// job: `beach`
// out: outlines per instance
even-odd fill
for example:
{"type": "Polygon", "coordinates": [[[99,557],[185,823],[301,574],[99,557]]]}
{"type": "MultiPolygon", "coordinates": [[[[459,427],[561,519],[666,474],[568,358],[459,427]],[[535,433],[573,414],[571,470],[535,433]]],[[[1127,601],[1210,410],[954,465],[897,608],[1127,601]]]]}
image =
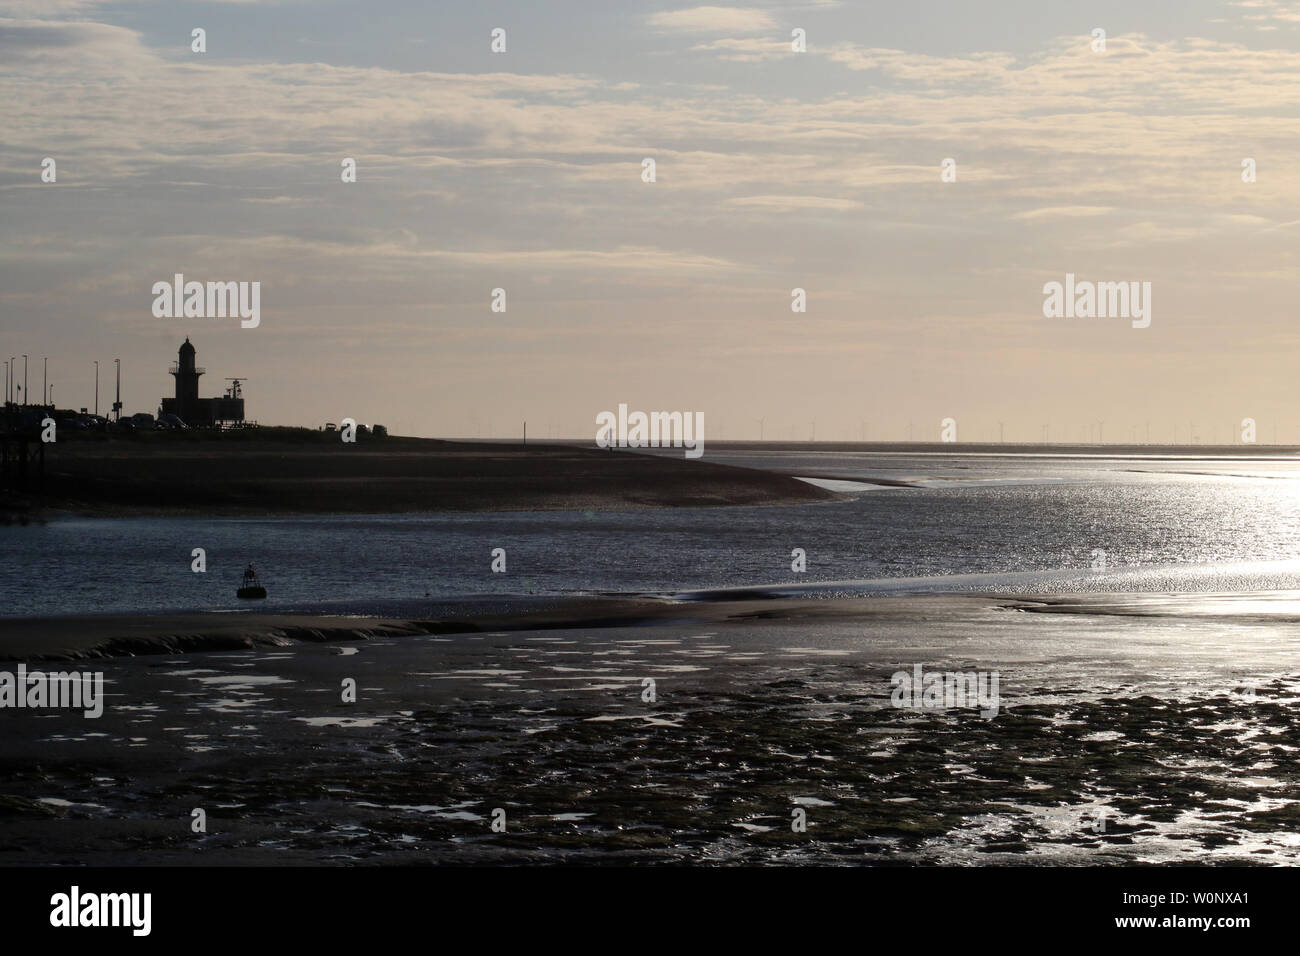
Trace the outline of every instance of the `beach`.
{"type": "Polygon", "coordinates": [[[47,447],[44,482],[0,509],[15,517],[38,518],[51,512],[93,516],[344,514],[518,510],[596,509],[780,504],[837,500],[838,495],[782,475],[700,461],[622,453],[557,444],[481,443],[360,435],[355,443],[344,443],[336,432],[270,428],[218,434],[171,432],[118,435],[74,434],[47,447]]]}
{"type": "Polygon", "coordinates": [[[308,620],[253,615],[233,626],[226,614],[137,623],[137,639],[189,633],[192,649],[117,645],[112,655],[65,662],[69,634],[110,636],[122,629],[99,621],[0,621],[0,639],[64,645],[46,668],[102,671],[108,691],[101,719],[65,712],[3,711],[3,864],[681,863],[914,864],[1297,863],[1300,778],[1293,763],[1300,595],[1247,602],[1235,597],[1009,599],[994,595],[919,595],[846,600],[581,600],[491,616],[474,607],[438,618],[308,620]],[[920,666],[933,671],[997,671],[1002,704],[991,720],[970,707],[920,711],[891,703],[891,676],[920,666]],[[205,810],[207,832],[191,832],[193,810],[205,810]],[[344,703],[340,688],[355,680],[356,703],[344,703]],[[493,832],[494,811],[504,811],[505,832],[493,832]],[[791,829],[801,809],[807,830],[791,829]]]}

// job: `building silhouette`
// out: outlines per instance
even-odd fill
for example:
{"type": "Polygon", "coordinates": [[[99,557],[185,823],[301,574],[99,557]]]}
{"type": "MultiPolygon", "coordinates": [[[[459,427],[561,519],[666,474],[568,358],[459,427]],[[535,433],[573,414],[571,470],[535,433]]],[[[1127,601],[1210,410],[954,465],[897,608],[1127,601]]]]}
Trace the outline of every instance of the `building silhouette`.
{"type": "Polygon", "coordinates": [[[178,361],[171,366],[170,373],[175,379],[175,398],[162,398],[161,407],[162,413],[175,415],[188,425],[201,426],[244,421],[244,402],[240,390],[240,383],[236,380],[224,397],[203,399],[199,397],[199,378],[206,372],[205,368],[195,366],[196,350],[187,337],[178,352],[178,361]]]}

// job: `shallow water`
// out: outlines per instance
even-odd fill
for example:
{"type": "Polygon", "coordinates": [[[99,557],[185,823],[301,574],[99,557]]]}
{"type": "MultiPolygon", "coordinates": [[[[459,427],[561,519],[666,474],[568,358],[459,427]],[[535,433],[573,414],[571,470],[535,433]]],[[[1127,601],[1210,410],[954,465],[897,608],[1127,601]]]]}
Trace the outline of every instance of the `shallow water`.
{"type": "Polygon", "coordinates": [[[233,595],[246,562],[256,563],[271,594],[266,609],[312,606],[323,602],[494,593],[568,593],[578,591],[675,591],[783,583],[896,581],[885,590],[1002,590],[1012,593],[1083,590],[1227,591],[1300,587],[1300,532],[1300,467],[1295,462],[1078,460],[909,457],[835,453],[790,455],[743,453],[735,462],[861,480],[879,476],[915,482],[917,487],[874,488],[843,502],[796,506],[625,511],[214,519],[59,519],[42,526],[0,528],[0,615],[248,608],[233,595]],[[491,573],[492,548],[506,549],[506,574],[491,573]],[[190,571],[194,548],[206,549],[207,573],[190,571]],[[790,571],[795,547],[807,552],[807,572],[790,571]]]}

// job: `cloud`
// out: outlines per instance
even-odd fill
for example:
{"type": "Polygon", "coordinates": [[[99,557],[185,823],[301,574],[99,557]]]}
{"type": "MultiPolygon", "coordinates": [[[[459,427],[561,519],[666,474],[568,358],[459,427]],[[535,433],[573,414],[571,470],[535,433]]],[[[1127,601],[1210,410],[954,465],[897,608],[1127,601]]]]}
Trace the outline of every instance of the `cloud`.
{"type": "Polygon", "coordinates": [[[696,44],[691,47],[692,51],[715,53],[719,59],[737,62],[758,62],[793,55],[789,41],[781,38],[752,37],[738,38],[721,38],[696,44]]]}
{"type": "Polygon", "coordinates": [[[727,200],[728,205],[743,207],[754,207],[769,210],[791,211],[804,210],[847,210],[863,207],[861,202],[849,199],[800,195],[759,195],[753,196],[737,197],[727,200]]]}
{"type": "MultiPolygon", "coordinates": [[[[495,257],[504,263],[648,275],[657,267],[670,276],[734,268],[777,247],[715,232],[695,250],[665,259],[643,235],[667,223],[715,229],[729,217],[750,227],[779,228],[791,211],[847,228],[940,236],[981,230],[980,222],[1058,224],[1099,218],[1112,211],[1141,210],[1131,235],[1159,239],[1191,236],[1187,222],[1158,225],[1181,210],[1207,221],[1219,211],[1277,220],[1276,210],[1300,201],[1300,181],[1272,174],[1292,151],[1286,118],[1300,111],[1300,59],[1293,53],[1200,39],[1154,41],[1142,36],[1113,37],[1107,55],[1092,54],[1085,36],[1060,38],[1032,55],[986,52],[949,56],[839,43],[817,54],[830,81],[798,92],[746,82],[612,84],[581,74],[437,73],[323,63],[239,62],[151,49],[134,30],[97,23],[0,20],[0,91],[7,103],[6,148],[16,160],[0,171],[0,190],[42,196],[34,171],[46,154],[59,159],[59,189],[132,191],[167,189],[191,202],[222,194],[263,228],[330,209],[341,156],[357,157],[362,178],[356,189],[376,215],[454,215],[466,226],[452,242],[465,265],[495,257]],[[484,249],[489,224],[508,207],[512,221],[554,238],[560,254],[484,249]],[[623,252],[602,258],[586,233],[562,234],[565,225],[598,222],[602,240],[623,252]],[[1260,158],[1261,189],[1243,186],[1236,151],[1260,158]],[[958,183],[941,186],[938,163],[947,155],[958,158],[958,183]],[[640,162],[647,155],[657,160],[658,183],[640,183],[640,162]],[[947,206],[961,201],[964,215],[953,219],[947,206]],[[872,217],[838,215],[870,206],[872,217]]],[[[713,51],[765,58],[767,49],[788,49],[779,36],[704,41],[713,51]]],[[[357,242],[358,259],[415,256],[380,243],[357,242]]],[[[324,250],[301,247],[304,256],[321,258],[324,250]]]]}
{"type": "Polygon", "coordinates": [[[1011,218],[1015,220],[1030,221],[1034,220],[1087,217],[1104,215],[1114,211],[1113,207],[1103,206],[1055,206],[1045,207],[1024,211],[1014,214],[1011,218]]]}
{"type": "Polygon", "coordinates": [[[0,0],[0,16],[15,17],[44,17],[86,13],[100,3],[109,2],[109,0],[0,0]]]}
{"type": "MultiPolygon", "coordinates": [[[[1300,22],[1300,3],[1294,2],[1278,2],[1278,0],[1240,0],[1231,4],[1240,8],[1261,11],[1253,14],[1244,14],[1242,19],[1254,22],[1268,20],[1273,20],[1285,23],[1295,23],[1300,22]]],[[[1262,30],[1276,30],[1277,26],[1263,26],[1256,28],[1262,30]]]]}
{"type": "Polygon", "coordinates": [[[89,68],[89,72],[122,73],[155,59],[141,42],[138,34],[129,29],[88,21],[17,20],[0,18],[0,80],[15,67],[74,73],[89,68]]]}
{"type": "Polygon", "coordinates": [[[656,13],[647,18],[650,25],[661,29],[681,32],[700,33],[756,33],[776,29],[775,21],[764,11],[745,8],[713,6],[696,7],[656,13]]]}

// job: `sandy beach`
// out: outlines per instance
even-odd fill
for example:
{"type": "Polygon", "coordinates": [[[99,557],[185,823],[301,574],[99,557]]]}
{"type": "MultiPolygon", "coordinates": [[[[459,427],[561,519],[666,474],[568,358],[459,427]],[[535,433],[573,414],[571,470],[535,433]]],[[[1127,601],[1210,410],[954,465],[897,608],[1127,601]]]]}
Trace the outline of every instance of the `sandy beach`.
{"type": "Polygon", "coordinates": [[[104,672],[108,701],[99,720],[63,712],[4,711],[1,862],[74,864],[511,863],[547,862],[838,863],[1297,863],[1300,778],[1293,765],[1299,642],[1295,594],[1263,596],[1069,596],[1029,601],[977,595],[825,600],[666,601],[646,599],[550,601],[525,609],[431,606],[429,615],[404,617],[197,615],[121,622],[93,619],[0,622],[0,646],[36,666],[42,644],[53,658],[109,652],[74,666],[104,672]],[[920,711],[891,704],[891,674],[919,665],[932,670],[996,670],[1001,680],[1001,710],[989,720],[971,708],[920,711]],[[207,833],[190,830],[195,808],[206,812],[207,833]],[[340,687],[355,679],[356,703],[343,703],[340,687]],[[496,810],[505,811],[505,833],[490,829],[496,810]],[[807,832],[790,827],[802,809],[807,832]]]}
{"type": "Polygon", "coordinates": [[[12,498],[0,508],[12,518],[62,512],[98,516],[180,515],[361,514],[462,511],[590,509],[782,504],[838,500],[839,496],[787,476],[700,461],[622,453],[562,445],[458,442],[395,437],[360,436],[355,444],[344,444],[337,434],[285,428],[219,434],[164,433],[127,436],[79,435],[59,441],[47,450],[44,486],[12,498]]]}

